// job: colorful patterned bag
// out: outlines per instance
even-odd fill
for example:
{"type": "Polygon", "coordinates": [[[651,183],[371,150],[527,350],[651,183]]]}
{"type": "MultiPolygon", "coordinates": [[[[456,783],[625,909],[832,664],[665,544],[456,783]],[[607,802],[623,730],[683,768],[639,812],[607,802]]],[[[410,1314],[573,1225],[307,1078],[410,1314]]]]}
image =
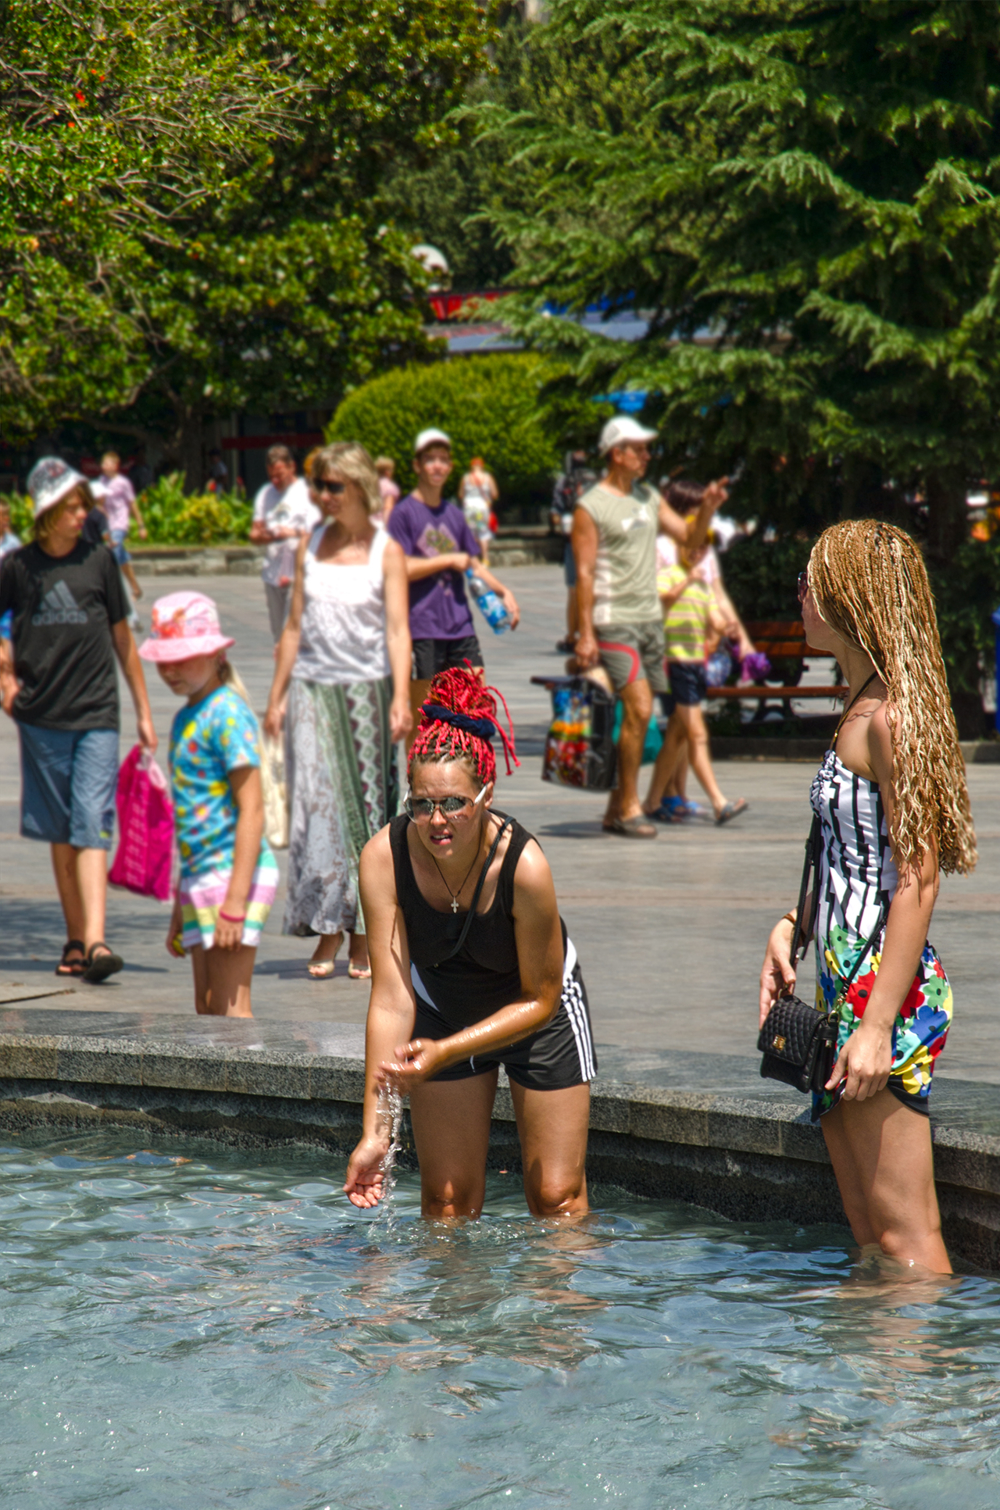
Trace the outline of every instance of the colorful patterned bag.
{"type": "Polygon", "coordinates": [[[616,776],[616,749],[614,739],[615,700],[593,681],[583,676],[567,676],[544,679],[552,697],[553,717],[545,742],[542,773],[542,780],[588,790],[609,790],[614,787],[616,776]]]}

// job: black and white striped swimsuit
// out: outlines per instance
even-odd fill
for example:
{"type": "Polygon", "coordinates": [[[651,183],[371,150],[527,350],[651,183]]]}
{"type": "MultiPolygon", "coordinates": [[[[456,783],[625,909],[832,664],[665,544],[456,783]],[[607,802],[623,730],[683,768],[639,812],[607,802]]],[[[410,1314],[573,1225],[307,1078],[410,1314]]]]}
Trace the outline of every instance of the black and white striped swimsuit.
{"type": "MultiPolygon", "coordinates": [[[[410,820],[403,814],[391,821],[390,830],[397,898],[405,922],[417,1010],[413,1038],[442,1039],[473,1025],[523,997],[513,920],[514,875],[520,855],[532,837],[516,820],[510,819],[511,834],[497,880],[492,906],[474,917],[461,950],[448,959],[468,914],[438,911],[422,896],[413,871],[407,836],[410,820]]],[[[440,1072],[433,1080],[460,1079],[492,1070],[502,1064],[511,1080],[529,1089],[562,1089],[590,1081],[597,1069],[586,991],[576,951],[563,926],[564,972],[562,993],[556,1013],[538,1032],[508,1048],[467,1059],[440,1072]]]]}
{"type": "MultiPolygon", "coordinates": [[[[817,970],[816,1005],[823,1011],[839,1011],[838,1051],[862,1019],[881,961],[882,942],[889,908],[898,886],[898,871],[891,852],[887,820],[879,784],[850,771],[830,748],[811,786],[811,805],[821,820],[822,842],[819,867],[816,926],[817,970]],[[862,954],[858,970],[844,996],[840,986],[862,954]]],[[[892,1025],[893,1058],[888,1090],[914,1110],[926,1112],[935,1062],[945,1043],[953,1012],[951,987],[935,950],[926,942],[912,985],[892,1025]]],[[[842,1087],[814,1097],[813,1119],[837,1105],[842,1087]]]]}

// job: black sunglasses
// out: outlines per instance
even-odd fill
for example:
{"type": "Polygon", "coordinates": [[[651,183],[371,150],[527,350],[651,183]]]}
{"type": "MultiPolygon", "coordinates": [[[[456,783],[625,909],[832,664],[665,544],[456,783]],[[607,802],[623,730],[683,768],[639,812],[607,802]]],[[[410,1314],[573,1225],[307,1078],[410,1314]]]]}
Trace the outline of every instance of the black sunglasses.
{"type": "Polygon", "coordinates": [[[800,572],[798,576],[797,583],[797,592],[799,604],[803,603],[806,596],[809,590],[809,583],[808,570],[800,572]]]}
{"type": "Polygon", "coordinates": [[[335,496],[340,496],[346,491],[346,483],[339,481],[335,481],[324,479],[313,479],[312,484],[314,491],[320,494],[325,493],[335,496]]]}

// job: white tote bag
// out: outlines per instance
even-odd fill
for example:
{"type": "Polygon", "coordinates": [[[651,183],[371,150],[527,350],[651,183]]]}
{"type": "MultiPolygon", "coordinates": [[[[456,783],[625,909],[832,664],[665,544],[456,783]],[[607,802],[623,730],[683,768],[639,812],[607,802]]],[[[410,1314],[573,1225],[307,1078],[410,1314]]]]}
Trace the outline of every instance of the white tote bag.
{"type": "Polygon", "coordinates": [[[266,837],[273,849],[283,849],[288,847],[289,835],[288,797],[285,770],[284,746],[282,740],[273,738],[262,731],[262,758],[261,771],[264,811],[264,827],[266,837]]]}

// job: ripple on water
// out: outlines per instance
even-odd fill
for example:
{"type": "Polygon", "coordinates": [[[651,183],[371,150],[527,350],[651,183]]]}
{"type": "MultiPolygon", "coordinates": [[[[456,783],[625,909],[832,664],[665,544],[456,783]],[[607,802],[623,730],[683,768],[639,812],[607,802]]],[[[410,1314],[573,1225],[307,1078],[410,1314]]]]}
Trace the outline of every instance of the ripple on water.
{"type": "Polygon", "coordinates": [[[516,1178],[492,1177],[483,1222],[451,1228],[421,1222],[416,1177],[400,1173],[391,1224],[355,1210],[342,1198],[340,1165],[309,1151],[241,1155],[200,1145],[141,1151],[123,1134],[44,1141],[29,1137],[1,1150],[0,1247],[5,1287],[0,1504],[140,1504],[143,1510],[206,1510],[238,1501],[245,1510],[360,1510],[586,1506],[618,1501],[630,1508],[804,1507],[995,1510],[1000,1459],[1000,1293],[989,1278],[891,1290],[854,1271],[838,1228],[741,1227],[684,1206],[597,1192],[598,1213],[575,1230],[542,1225],[526,1217],[516,1178]]]}

